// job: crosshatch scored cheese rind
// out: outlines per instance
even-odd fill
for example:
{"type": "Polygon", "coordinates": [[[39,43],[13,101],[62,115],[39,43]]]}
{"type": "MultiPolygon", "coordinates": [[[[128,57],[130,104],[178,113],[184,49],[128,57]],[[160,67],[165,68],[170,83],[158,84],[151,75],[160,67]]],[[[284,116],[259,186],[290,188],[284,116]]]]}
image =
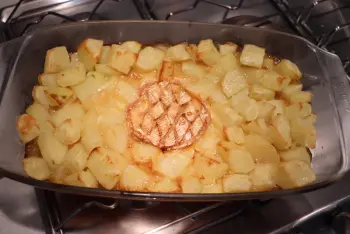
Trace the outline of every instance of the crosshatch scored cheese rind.
{"type": "Polygon", "coordinates": [[[47,53],[42,74],[38,74],[38,83],[33,89],[33,102],[17,120],[17,129],[21,140],[25,145],[24,171],[34,179],[74,186],[132,191],[179,193],[235,193],[297,188],[311,183],[316,179],[311,167],[311,156],[309,148],[315,148],[316,142],[315,116],[312,112],[311,93],[303,90],[301,82],[302,74],[296,64],[286,59],[276,59],[266,54],[265,48],[247,44],[241,47],[232,42],[217,45],[210,39],[205,39],[196,44],[181,43],[176,45],[160,44],[144,46],[135,40],[111,45],[103,45],[103,41],[95,39],[85,39],[74,53],[69,53],[64,46],[52,48],[47,53]]]}

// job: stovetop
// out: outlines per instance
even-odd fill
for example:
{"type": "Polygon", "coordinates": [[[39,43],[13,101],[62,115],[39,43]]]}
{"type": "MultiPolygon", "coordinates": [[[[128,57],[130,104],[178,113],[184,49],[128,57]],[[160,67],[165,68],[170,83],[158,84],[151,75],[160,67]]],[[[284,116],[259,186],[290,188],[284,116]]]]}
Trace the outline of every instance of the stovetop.
{"type": "MultiPolygon", "coordinates": [[[[145,203],[126,201],[117,201],[76,196],[43,191],[5,179],[0,179],[0,233],[12,234],[16,233],[62,233],[171,233],[279,233],[334,233],[330,227],[312,226],[312,232],[308,232],[308,220],[322,213],[314,211],[350,194],[350,174],[338,183],[315,192],[262,201],[236,201],[221,203],[145,203]],[[91,206],[71,218],[76,210],[87,206],[91,206]]],[[[0,41],[6,41],[41,27],[74,21],[117,19],[185,20],[218,23],[226,22],[247,26],[264,27],[296,33],[329,50],[338,54],[344,63],[344,67],[348,69],[350,50],[349,28],[350,18],[350,3],[345,0],[227,0],[70,0],[20,0],[0,1],[0,41]]],[[[327,221],[322,222],[328,225],[333,216],[327,213],[327,221]]]]}

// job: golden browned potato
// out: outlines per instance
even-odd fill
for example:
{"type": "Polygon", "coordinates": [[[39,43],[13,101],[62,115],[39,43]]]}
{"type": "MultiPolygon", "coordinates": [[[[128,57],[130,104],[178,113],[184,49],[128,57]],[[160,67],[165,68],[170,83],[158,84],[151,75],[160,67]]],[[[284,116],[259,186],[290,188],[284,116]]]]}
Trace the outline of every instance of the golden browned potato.
{"type": "Polygon", "coordinates": [[[201,193],[202,191],[202,185],[200,181],[197,177],[192,176],[190,177],[186,177],[181,179],[181,184],[182,192],[185,193],[201,193]]]}
{"type": "Polygon", "coordinates": [[[63,46],[59,46],[61,47],[56,47],[47,51],[45,60],[44,71],[46,73],[56,73],[70,66],[70,60],[69,55],[67,49],[63,46]]]}
{"type": "Polygon", "coordinates": [[[23,161],[23,167],[25,171],[29,176],[38,180],[46,180],[50,178],[51,174],[50,168],[49,167],[44,159],[40,157],[28,157],[30,158],[25,158],[23,161]]]}
{"type": "Polygon", "coordinates": [[[197,51],[197,57],[201,60],[206,64],[210,66],[215,65],[218,61],[220,59],[220,55],[212,40],[210,39],[206,39],[208,40],[203,40],[198,44],[197,51]]]}
{"type": "Polygon", "coordinates": [[[280,156],[282,161],[287,161],[298,160],[303,161],[307,163],[310,163],[311,159],[311,156],[306,147],[296,147],[291,149],[283,151],[280,152],[280,156]]]}
{"type": "Polygon", "coordinates": [[[248,151],[239,149],[231,149],[228,153],[226,159],[231,170],[235,173],[247,173],[254,169],[255,165],[254,161],[252,157],[248,151]]]}
{"type": "Polygon", "coordinates": [[[244,45],[242,53],[240,57],[240,60],[241,64],[257,68],[261,68],[262,66],[265,54],[265,49],[254,45],[253,45],[248,44],[244,45]]]}
{"type": "Polygon", "coordinates": [[[290,61],[285,59],[283,59],[280,61],[281,62],[277,64],[276,69],[279,73],[285,76],[287,76],[294,80],[299,80],[302,76],[302,75],[297,65],[290,61]]]}
{"type": "Polygon", "coordinates": [[[253,184],[253,189],[255,190],[262,191],[274,189],[276,188],[276,178],[278,169],[278,165],[276,164],[264,163],[262,164],[256,164],[254,169],[250,174],[251,180],[253,184]]]}
{"type": "Polygon", "coordinates": [[[264,138],[261,136],[252,134],[250,135],[246,135],[245,138],[244,142],[245,141],[244,145],[253,158],[256,163],[278,163],[280,162],[280,158],[276,150],[272,144],[264,138]]]}
{"type": "Polygon", "coordinates": [[[165,55],[163,51],[152,47],[146,47],[140,51],[135,66],[141,71],[145,72],[153,70],[158,68],[161,66],[164,55],[165,55]]]}
{"type": "Polygon", "coordinates": [[[224,192],[232,193],[233,192],[248,192],[252,187],[252,182],[249,176],[248,175],[234,174],[232,175],[228,175],[223,178],[223,188],[224,192]]]}
{"type": "Polygon", "coordinates": [[[221,55],[230,54],[234,54],[236,51],[238,47],[238,45],[234,43],[228,42],[224,44],[220,44],[219,46],[219,50],[221,55]]]}
{"type": "Polygon", "coordinates": [[[130,191],[139,191],[144,189],[148,187],[151,179],[150,175],[149,175],[143,170],[138,167],[133,165],[128,165],[121,176],[120,181],[120,185],[121,189],[127,190],[130,191]]]}
{"type": "Polygon", "coordinates": [[[112,45],[107,61],[107,64],[112,68],[122,73],[127,74],[128,74],[131,69],[136,61],[137,59],[137,54],[125,49],[120,45],[112,45]]]}
{"type": "Polygon", "coordinates": [[[289,189],[304,186],[308,184],[309,184],[315,180],[315,175],[314,173],[308,164],[302,161],[295,160],[291,160],[293,161],[283,162],[279,167],[276,176],[276,181],[277,185],[284,189],[289,189]]]}
{"type": "Polygon", "coordinates": [[[102,40],[90,39],[85,39],[79,46],[77,51],[78,53],[79,60],[84,64],[85,68],[85,69],[89,71],[93,69],[94,65],[96,64],[99,59],[101,53],[102,45],[103,47],[103,42],[102,40]]]}
{"type": "Polygon", "coordinates": [[[174,45],[176,46],[171,46],[167,51],[165,56],[167,56],[165,57],[171,61],[178,62],[179,62],[191,59],[191,56],[186,49],[187,45],[183,43],[182,44],[174,45]]]}

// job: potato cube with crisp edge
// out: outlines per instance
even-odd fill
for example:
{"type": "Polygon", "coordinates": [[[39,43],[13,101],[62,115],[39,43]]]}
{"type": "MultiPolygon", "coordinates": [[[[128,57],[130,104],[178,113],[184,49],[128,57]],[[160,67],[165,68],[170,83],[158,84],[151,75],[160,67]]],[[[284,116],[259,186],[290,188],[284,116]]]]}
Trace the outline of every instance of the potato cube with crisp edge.
{"type": "Polygon", "coordinates": [[[240,59],[241,64],[252,67],[258,68],[262,68],[262,66],[265,54],[265,49],[254,45],[247,44],[245,45],[244,45],[240,59]]]}

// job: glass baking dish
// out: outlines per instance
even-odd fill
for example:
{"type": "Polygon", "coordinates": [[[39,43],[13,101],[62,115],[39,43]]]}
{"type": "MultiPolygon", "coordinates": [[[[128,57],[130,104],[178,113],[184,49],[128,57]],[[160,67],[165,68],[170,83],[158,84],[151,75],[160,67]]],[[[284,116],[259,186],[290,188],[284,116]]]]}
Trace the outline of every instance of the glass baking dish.
{"type": "Polygon", "coordinates": [[[339,58],[335,55],[319,48],[301,37],[280,32],[256,28],[215,24],[182,22],[144,21],[100,21],[92,22],[66,24],[34,31],[24,36],[0,45],[0,76],[1,82],[0,105],[0,145],[1,149],[0,160],[0,175],[40,188],[62,192],[93,196],[145,200],[180,201],[210,201],[244,199],[263,199],[310,191],[326,186],[340,179],[349,168],[350,120],[349,87],[346,74],[339,58]],[[313,95],[312,104],[313,110],[317,117],[316,125],[317,135],[317,142],[316,147],[312,152],[312,166],[318,178],[314,183],[304,187],[296,189],[261,192],[214,194],[149,193],[145,192],[134,192],[76,187],[36,180],[27,176],[23,170],[22,163],[24,152],[24,148],[19,139],[16,129],[16,119],[32,101],[31,91],[33,87],[37,82],[37,75],[42,72],[46,51],[53,47],[63,45],[71,51],[75,51],[79,43],[87,38],[102,39],[107,44],[130,40],[135,40],[145,44],[151,44],[159,42],[177,43],[182,42],[197,42],[202,39],[210,38],[219,43],[231,41],[241,44],[251,43],[265,48],[269,54],[288,59],[296,63],[303,73],[302,83],[305,89],[311,91],[313,95]]]}

